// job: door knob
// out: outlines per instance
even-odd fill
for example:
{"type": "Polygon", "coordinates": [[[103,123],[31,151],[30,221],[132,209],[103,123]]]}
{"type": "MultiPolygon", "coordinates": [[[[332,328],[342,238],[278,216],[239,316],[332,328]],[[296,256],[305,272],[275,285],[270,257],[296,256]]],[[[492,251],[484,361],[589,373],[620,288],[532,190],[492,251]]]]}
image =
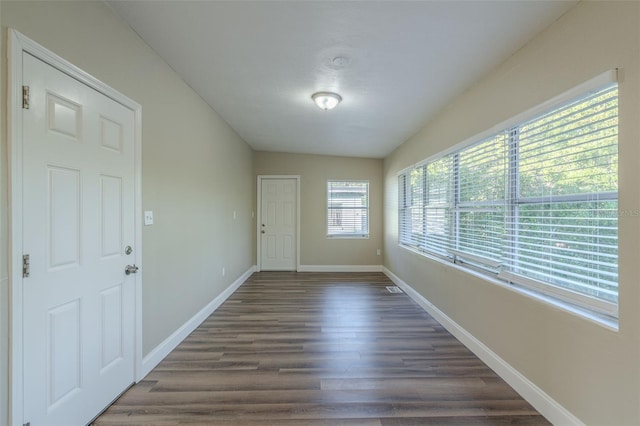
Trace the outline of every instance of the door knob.
{"type": "Polygon", "coordinates": [[[265,230],[262,230],[261,233],[264,234],[265,234],[265,230]]]}
{"type": "Polygon", "coordinates": [[[125,269],[125,274],[128,275],[137,273],[139,269],[136,265],[127,265],[125,269]]]}

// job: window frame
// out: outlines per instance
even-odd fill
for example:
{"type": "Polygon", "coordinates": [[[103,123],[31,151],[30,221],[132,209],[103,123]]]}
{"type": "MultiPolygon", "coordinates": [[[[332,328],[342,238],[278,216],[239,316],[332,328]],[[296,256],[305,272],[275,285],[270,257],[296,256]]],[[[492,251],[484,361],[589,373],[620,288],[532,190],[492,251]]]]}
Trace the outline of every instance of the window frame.
{"type": "Polygon", "coordinates": [[[370,239],[370,180],[346,179],[328,179],[326,182],[326,210],[325,227],[327,239],[370,239]],[[345,207],[345,209],[359,209],[362,211],[366,212],[366,232],[338,233],[330,233],[330,220],[332,212],[337,208],[330,206],[331,198],[331,183],[366,184],[366,205],[362,206],[353,206],[345,207]]]}
{"type": "MultiPolygon", "coordinates": [[[[423,161],[398,173],[398,182],[404,182],[404,189],[399,186],[398,223],[398,244],[427,256],[457,264],[462,267],[496,279],[510,286],[525,288],[529,292],[540,293],[546,301],[550,298],[575,306],[597,316],[605,315],[606,321],[613,319],[617,326],[619,297],[616,303],[594,297],[548,282],[517,274],[509,270],[501,270],[502,262],[457,250],[459,219],[460,212],[466,207],[460,202],[459,161],[460,153],[503,133],[507,139],[507,176],[505,192],[505,226],[513,223],[521,206],[550,204],[566,202],[618,201],[618,191],[608,191],[583,193],[572,195],[556,195],[541,197],[522,197],[519,193],[520,164],[519,153],[519,127],[529,121],[563,107],[578,99],[587,99],[591,93],[615,86],[620,94],[617,84],[617,70],[611,70],[525,113],[519,115],[487,132],[457,145],[446,151],[423,161]],[[406,203],[406,196],[411,193],[411,172],[420,167],[424,167],[447,156],[452,156],[454,164],[453,211],[453,221],[455,229],[449,237],[455,247],[442,254],[429,249],[427,242],[417,243],[407,237],[407,215],[410,210],[406,203]],[[400,197],[404,197],[404,205],[400,204],[400,197]]],[[[504,257],[510,262],[518,262],[516,252],[521,248],[517,243],[517,230],[505,228],[506,243],[503,248],[510,252],[504,257]]],[[[422,205],[428,205],[425,198],[422,205]]],[[[425,189],[423,197],[427,196],[425,189]]]]}

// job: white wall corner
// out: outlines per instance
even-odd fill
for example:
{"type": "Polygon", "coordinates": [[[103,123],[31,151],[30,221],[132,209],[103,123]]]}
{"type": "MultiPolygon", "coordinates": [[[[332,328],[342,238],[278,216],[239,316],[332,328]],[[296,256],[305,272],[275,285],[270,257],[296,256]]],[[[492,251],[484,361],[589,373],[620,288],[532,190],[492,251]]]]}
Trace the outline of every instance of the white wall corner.
{"type": "Polygon", "coordinates": [[[297,272],[383,272],[383,265],[299,265],[297,272]]]}
{"type": "Polygon", "coordinates": [[[208,304],[198,312],[173,333],[157,346],[147,355],[142,359],[142,369],[137,381],[141,380],[148,374],[174,349],[192,332],[219,307],[257,270],[257,266],[253,265],[208,304]]]}
{"type": "Polygon", "coordinates": [[[398,286],[455,337],[493,370],[548,420],[555,425],[585,425],[579,419],[514,368],[466,330],[446,315],[414,289],[388,269],[384,265],[382,271],[398,286]]]}

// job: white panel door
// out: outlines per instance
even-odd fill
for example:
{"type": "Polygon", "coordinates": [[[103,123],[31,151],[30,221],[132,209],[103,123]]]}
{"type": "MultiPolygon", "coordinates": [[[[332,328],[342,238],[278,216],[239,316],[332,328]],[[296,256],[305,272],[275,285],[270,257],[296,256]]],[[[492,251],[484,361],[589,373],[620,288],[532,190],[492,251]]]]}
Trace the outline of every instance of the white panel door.
{"type": "Polygon", "coordinates": [[[85,425],[134,381],[134,299],[135,275],[125,275],[125,267],[135,256],[125,254],[125,247],[134,244],[134,112],[25,52],[23,56],[23,84],[30,87],[30,108],[23,110],[23,250],[30,255],[30,276],[23,278],[23,382],[24,420],[32,425],[85,425]]]}
{"type": "Polygon", "coordinates": [[[297,179],[261,179],[261,229],[260,233],[261,245],[261,270],[283,270],[296,271],[297,223],[297,179]]]}

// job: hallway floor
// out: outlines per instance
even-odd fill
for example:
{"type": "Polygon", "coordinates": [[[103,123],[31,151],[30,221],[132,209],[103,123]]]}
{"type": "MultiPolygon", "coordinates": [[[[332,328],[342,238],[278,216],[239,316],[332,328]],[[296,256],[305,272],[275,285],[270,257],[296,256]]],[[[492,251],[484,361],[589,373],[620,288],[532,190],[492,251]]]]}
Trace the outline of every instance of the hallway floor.
{"type": "Polygon", "coordinates": [[[180,424],[223,425],[327,425],[509,424],[544,425],[550,424],[488,367],[406,295],[390,293],[385,287],[394,285],[384,274],[377,273],[290,273],[263,272],[255,274],[142,381],[130,389],[95,421],[95,425],[176,425],[180,424]]]}

